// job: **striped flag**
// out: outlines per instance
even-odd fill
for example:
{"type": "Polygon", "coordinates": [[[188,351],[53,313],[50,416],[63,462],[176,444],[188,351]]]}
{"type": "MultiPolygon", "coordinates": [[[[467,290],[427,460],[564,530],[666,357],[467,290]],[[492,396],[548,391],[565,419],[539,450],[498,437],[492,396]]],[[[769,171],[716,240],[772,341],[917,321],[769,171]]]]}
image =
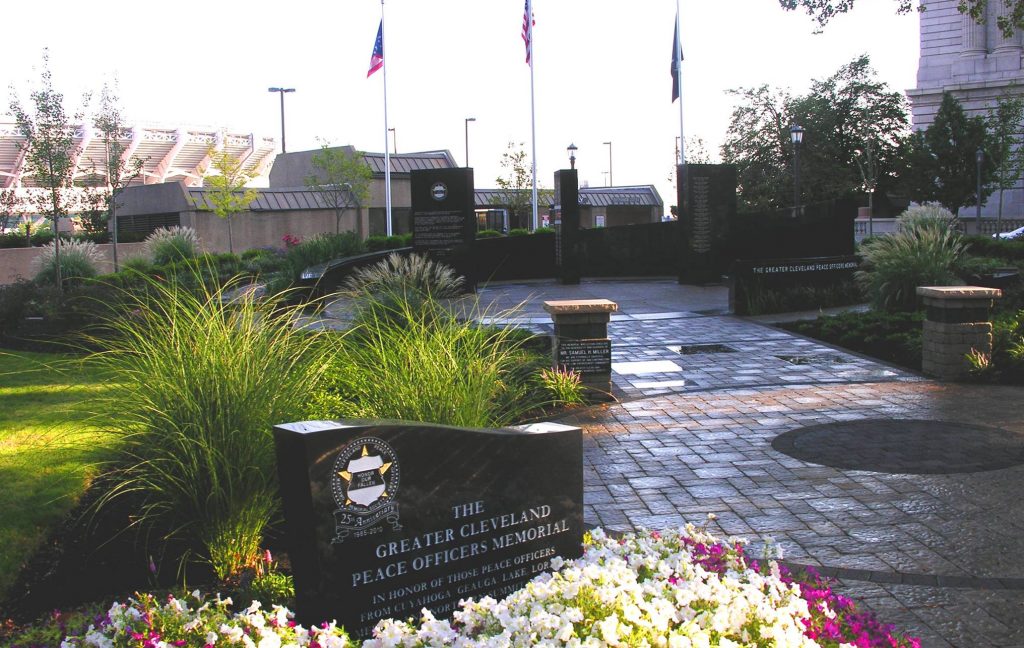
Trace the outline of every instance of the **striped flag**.
{"type": "Polygon", "coordinates": [[[525,4],[522,28],[522,37],[524,41],[526,54],[525,61],[527,64],[531,64],[532,54],[532,30],[535,23],[533,19],[531,4],[531,0],[526,0],[525,4]]]}
{"type": "Polygon", "coordinates": [[[370,66],[367,74],[367,78],[383,67],[384,63],[383,40],[383,20],[381,20],[370,61],[370,66]]]}

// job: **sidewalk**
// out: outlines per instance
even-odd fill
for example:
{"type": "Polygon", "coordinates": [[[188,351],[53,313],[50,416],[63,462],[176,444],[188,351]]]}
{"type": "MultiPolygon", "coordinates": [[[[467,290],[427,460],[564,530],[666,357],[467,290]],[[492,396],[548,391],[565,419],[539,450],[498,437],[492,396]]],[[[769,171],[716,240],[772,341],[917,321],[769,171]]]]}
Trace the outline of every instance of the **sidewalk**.
{"type": "Polygon", "coordinates": [[[718,532],[750,538],[753,556],[762,552],[761,536],[772,535],[788,562],[814,565],[839,578],[843,592],[861,599],[884,619],[922,638],[924,646],[1024,646],[1024,565],[1018,560],[1024,543],[1024,500],[1018,493],[1024,474],[1024,388],[939,384],[916,374],[726,313],[726,288],[681,286],[670,280],[586,281],[575,287],[550,283],[506,284],[484,287],[478,295],[490,312],[519,305],[518,322],[542,333],[552,330],[541,303],[547,299],[607,298],[621,306],[609,326],[617,404],[594,407],[562,420],[585,428],[585,521],[618,530],[700,523],[713,512],[718,532]]]}

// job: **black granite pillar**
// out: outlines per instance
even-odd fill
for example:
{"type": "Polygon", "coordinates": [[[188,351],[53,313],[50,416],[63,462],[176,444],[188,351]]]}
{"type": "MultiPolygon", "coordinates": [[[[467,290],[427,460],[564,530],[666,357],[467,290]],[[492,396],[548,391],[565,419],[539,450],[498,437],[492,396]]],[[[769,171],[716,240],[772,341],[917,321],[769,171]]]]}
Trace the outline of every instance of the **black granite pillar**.
{"type": "Polygon", "coordinates": [[[578,183],[578,175],[575,169],[555,171],[555,198],[556,210],[560,211],[560,217],[556,227],[556,260],[558,264],[559,277],[562,284],[580,284],[582,256],[580,231],[580,217],[578,183]]]}

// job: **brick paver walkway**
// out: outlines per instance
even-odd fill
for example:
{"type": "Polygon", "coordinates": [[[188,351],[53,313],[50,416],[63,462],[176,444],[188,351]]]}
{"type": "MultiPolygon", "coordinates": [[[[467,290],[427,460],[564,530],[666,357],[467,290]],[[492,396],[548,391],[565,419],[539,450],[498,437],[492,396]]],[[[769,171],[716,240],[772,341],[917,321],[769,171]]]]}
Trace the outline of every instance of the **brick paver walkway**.
{"type": "Polygon", "coordinates": [[[918,375],[750,321],[725,315],[724,289],[676,286],[672,281],[594,282],[572,287],[544,283],[484,288],[479,296],[493,308],[521,304],[514,319],[539,331],[551,331],[540,305],[544,299],[606,297],[621,305],[609,328],[613,346],[613,378],[619,403],[591,408],[564,419],[585,429],[585,521],[618,530],[671,527],[687,521],[702,523],[711,512],[720,533],[747,536],[756,555],[763,550],[762,536],[772,536],[790,562],[815,565],[840,578],[840,588],[923,640],[925,646],[1024,646],[1024,565],[1019,561],[1024,543],[1024,499],[1019,491],[1024,475],[1024,388],[939,384],[918,375]],[[963,472],[952,450],[922,475],[913,449],[895,456],[884,449],[899,433],[914,427],[913,443],[927,442],[927,424],[907,425],[904,421],[943,421],[954,425],[936,427],[935,444],[962,430],[964,443],[1005,443],[1007,457],[993,463],[991,447],[980,448],[974,472],[963,472]],[[862,420],[869,443],[851,446],[849,428],[842,428],[844,446],[863,469],[839,469],[825,429],[814,434],[822,463],[815,463],[815,445],[802,447],[806,461],[793,458],[771,446],[779,435],[808,426],[862,420]]]}

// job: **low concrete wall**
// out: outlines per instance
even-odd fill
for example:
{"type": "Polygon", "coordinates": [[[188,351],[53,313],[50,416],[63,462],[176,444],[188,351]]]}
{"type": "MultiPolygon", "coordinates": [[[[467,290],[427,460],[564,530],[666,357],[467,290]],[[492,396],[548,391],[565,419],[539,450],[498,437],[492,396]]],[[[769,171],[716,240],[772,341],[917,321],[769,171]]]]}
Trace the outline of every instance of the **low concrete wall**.
{"type": "MultiPolygon", "coordinates": [[[[285,248],[283,238],[287,233],[304,240],[323,233],[335,233],[337,226],[334,210],[286,210],[272,213],[243,211],[232,217],[231,230],[232,248],[237,255],[251,248],[268,247],[285,248]]],[[[196,229],[202,249],[208,252],[225,252],[229,250],[227,221],[210,212],[202,211],[189,211],[181,213],[181,225],[196,229]]],[[[357,231],[357,209],[345,210],[340,220],[340,232],[357,231]]],[[[358,212],[363,233],[368,231],[368,210],[361,208],[358,212]]]]}
{"type": "MultiPolygon", "coordinates": [[[[31,279],[36,270],[34,261],[40,253],[42,248],[34,247],[32,248],[8,248],[0,249],[0,285],[14,283],[20,278],[31,279]]],[[[123,243],[118,245],[118,257],[121,263],[127,258],[144,255],[144,243],[123,243]]],[[[113,272],[113,246],[109,244],[96,245],[103,255],[98,267],[99,273],[103,274],[113,272]]]]}

